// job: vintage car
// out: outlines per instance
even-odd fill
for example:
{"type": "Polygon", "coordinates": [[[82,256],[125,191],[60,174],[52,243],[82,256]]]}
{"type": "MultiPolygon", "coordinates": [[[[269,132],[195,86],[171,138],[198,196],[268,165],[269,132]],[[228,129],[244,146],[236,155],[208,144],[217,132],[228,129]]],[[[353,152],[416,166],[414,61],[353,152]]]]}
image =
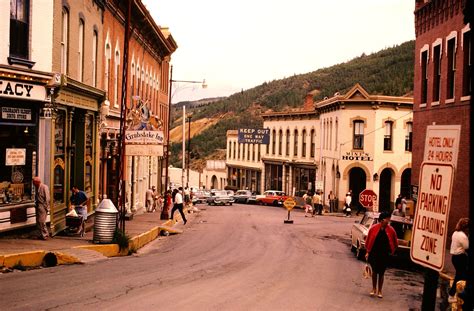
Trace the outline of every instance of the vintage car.
{"type": "Polygon", "coordinates": [[[289,197],[282,191],[276,190],[268,190],[263,193],[263,195],[257,195],[256,198],[257,203],[263,205],[267,205],[282,206],[284,201],[289,197]]]}
{"type": "Polygon", "coordinates": [[[236,203],[250,203],[255,202],[256,199],[254,194],[249,190],[238,190],[234,195],[234,199],[236,203]]]}
{"type": "MultiPolygon", "coordinates": [[[[365,254],[365,240],[371,226],[379,222],[378,217],[380,213],[372,212],[366,212],[361,220],[352,225],[351,232],[351,250],[354,251],[358,259],[363,259],[365,254]]],[[[411,235],[413,224],[413,220],[405,217],[391,215],[390,224],[397,232],[398,242],[399,245],[395,255],[405,257],[409,257],[411,240],[411,235]]]]}
{"type": "Polygon", "coordinates": [[[215,189],[211,190],[210,195],[207,199],[207,204],[210,205],[232,205],[234,201],[234,199],[224,190],[213,190],[215,189]]]}
{"type": "Polygon", "coordinates": [[[198,191],[193,191],[193,196],[192,203],[195,204],[205,203],[207,202],[207,198],[210,196],[210,192],[206,190],[196,190],[198,191]]]}

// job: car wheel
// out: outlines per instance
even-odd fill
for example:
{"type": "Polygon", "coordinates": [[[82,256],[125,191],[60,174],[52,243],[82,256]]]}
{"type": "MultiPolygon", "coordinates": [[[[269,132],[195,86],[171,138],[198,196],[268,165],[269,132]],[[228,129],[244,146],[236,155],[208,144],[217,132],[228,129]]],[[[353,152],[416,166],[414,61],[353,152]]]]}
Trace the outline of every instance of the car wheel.
{"type": "Polygon", "coordinates": [[[278,202],[276,199],[274,202],[273,200],[273,205],[276,206],[278,206],[278,202]]]}
{"type": "Polygon", "coordinates": [[[229,203],[229,204],[231,207],[233,203],[229,203]]]}
{"type": "Polygon", "coordinates": [[[359,242],[357,243],[356,254],[356,258],[360,260],[363,260],[364,258],[365,252],[361,247],[359,242]]]}
{"type": "Polygon", "coordinates": [[[247,198],[244,203],[247,204],[249,204],[249,200],[247,198]]]}

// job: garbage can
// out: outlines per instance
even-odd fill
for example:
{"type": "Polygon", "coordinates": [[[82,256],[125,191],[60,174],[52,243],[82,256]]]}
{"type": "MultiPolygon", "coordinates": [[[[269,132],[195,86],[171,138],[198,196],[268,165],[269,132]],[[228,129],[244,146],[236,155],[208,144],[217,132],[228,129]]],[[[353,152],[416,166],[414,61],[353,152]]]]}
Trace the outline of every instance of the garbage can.
{"type": "Polygon", "coordinates": [[[107,244],[112,243],[117,224],[117,220],[118,210],[110,199],[104,198],[96,209],[95,212],[94,231],[93,238],[93,242],[99,244],[107,244]]]}

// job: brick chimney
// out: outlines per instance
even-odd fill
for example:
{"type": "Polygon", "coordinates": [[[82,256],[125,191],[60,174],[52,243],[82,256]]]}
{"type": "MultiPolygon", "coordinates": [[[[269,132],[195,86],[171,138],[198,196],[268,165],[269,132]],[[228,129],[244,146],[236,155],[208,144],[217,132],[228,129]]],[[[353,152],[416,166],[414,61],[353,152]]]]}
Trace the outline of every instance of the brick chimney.
{"type": "Polygon", "coordinates": [[[314,96],[311,91],[310,93],[306,94],[305,100],[304,103],[304,107],[303,107],[305,111],[309,111],[314,110],[314,102],[313,98],[314,96]]]}

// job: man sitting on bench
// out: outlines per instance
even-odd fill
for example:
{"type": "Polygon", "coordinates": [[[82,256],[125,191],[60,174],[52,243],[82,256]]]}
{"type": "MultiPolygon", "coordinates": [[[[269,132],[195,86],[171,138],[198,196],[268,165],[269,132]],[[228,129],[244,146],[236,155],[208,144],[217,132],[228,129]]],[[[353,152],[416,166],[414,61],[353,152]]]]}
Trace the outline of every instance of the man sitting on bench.
{"type": "Polygon", "coordinates": [[[80,216],[83,217],[84,221],[87,219],[87,204],[88,198],[85,192],[84,191],[80,191],[77,186],[73,186],[71,189],[72,193],[70,200],[71,205],[70,209],[74,208],[79,217],[80,216]]]}

